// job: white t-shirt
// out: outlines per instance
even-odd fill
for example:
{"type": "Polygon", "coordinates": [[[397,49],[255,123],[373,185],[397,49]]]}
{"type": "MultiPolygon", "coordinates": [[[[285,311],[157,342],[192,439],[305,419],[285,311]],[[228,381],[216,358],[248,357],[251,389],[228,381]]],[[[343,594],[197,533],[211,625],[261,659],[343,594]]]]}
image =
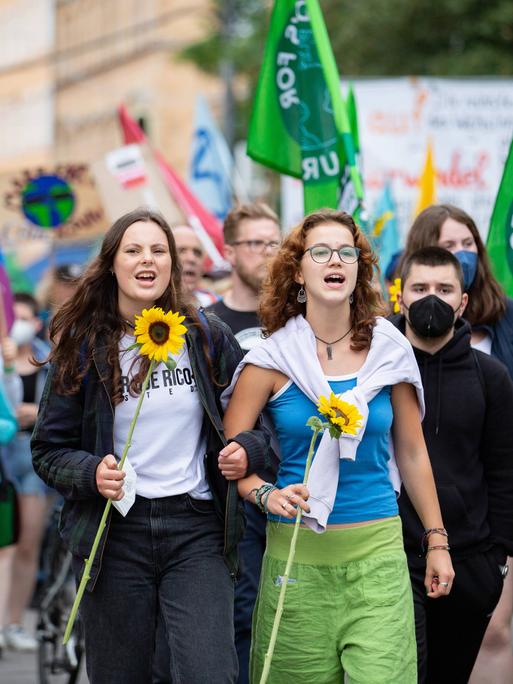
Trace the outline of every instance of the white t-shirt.
{"type": "MultiPolygon", "coordinates": [[[[163,362],[153,371],[133,434],[127,458],[137,473],[136,493],[150,499],[186,493],[195,498],[204,499],[212,498],[205,476],[204,459],[206,440],[202,433],[204,411],[200,400],[185,344],[176,360],[178,365],[174,371],[169,371],[163,362]]],[[[116,456],[121,457],[138,399],[128,392],[129,381],[137,371],[138,360],[132,369],[132,364],[138,350],[126,351],[135,339],[132,335],[124,335],[120,341],[120,361],[122,380],[123,401],[115,407],[114,428],[114,447],[116,456]]]]}

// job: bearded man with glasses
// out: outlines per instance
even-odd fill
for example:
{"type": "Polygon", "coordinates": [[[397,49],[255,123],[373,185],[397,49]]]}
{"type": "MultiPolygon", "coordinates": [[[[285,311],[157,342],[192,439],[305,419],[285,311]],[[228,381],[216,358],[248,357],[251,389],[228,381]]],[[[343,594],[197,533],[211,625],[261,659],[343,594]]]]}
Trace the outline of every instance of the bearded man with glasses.
{"type": "Polygon", "coordinates": [[[231,329],[245,353],[261,341],[261,329],[257,314],[258,302],[263,281],[267,273],[267,263],[277,251],[281,243],[280,228],[277,215],[264,203],[251,203],[238,206],[229,212],[224,222],[225,257],[232,267],[231,287],[222,300],[208,308],[219,316],[231,329]]]}

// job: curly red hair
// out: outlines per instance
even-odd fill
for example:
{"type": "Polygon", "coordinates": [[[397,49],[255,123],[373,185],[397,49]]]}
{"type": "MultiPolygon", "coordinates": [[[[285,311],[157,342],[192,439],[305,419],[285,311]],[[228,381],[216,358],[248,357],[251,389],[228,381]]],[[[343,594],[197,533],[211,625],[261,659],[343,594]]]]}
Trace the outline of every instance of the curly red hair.
{"type": "Polygon", "coordinates": [[[346,228],[352,233],[355,246],[360,249],[356,287],[353,293],[353,303],[351,307],[351,320],[353,328],[351,339],[351,349],[358,351],[369,348],[372,337],[372,330],[376,322],[376,316],[384,313],[380,296],[371,283],[378,260],[366,238],[351,216],[345,212],[323,209],[307,215],[301,223],[287,235],[279,251],[270,264],[268,276],[264,284],[259,309],[259,315],[264,331],[264,336],[268,336],[285,325],[290,318],[305,313],[306,305],[297,301],[297,293],[300,286],[295,279],[304,255],[307,233],[317,226],[328,223],[337,223],[346,228]]]}

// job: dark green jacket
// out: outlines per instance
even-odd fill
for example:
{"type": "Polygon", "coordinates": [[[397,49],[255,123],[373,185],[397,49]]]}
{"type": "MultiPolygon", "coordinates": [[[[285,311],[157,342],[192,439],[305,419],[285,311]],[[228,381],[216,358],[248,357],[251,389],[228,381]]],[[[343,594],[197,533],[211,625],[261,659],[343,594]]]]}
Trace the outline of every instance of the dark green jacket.
{"type": "MultiPolygon", "coordinates": [[[[93,352],[93,361],[79,392],[71,396],[58,394],[53,388],[54,368],[50,369],[40,405],[38,417],[32,438],[32,452],[34,468],[40,477],[50,486],[55,488],[65,499],[60,522],[60,531],[65,543],[72,553],[86,559],[90,550],[107,500],[98,493],[95,477],[97,466],[105,455],[113,452],[113,436],[114,412],[107,389],[101,379],[107,373],[105,348],[98,346],[93,352]]],[[[213,367],[217,385],[210,380],[207,362],[203,349],[203,337],[198,328],[189,322],[186,340],[200,399],[205,410],[203,426],[207,442],[206,472],[218,515],[223,520],[225,528],[225,557],[231,572],[237,573],[237,544],[244,530],[244,516],[235,482],[228,482],[221,474],[217,466],[218,452],[225,445],[220,398],[242,356],[240,348],[229,328],[213,314],[208,314],[211,337],[210,347],[214,350],[213,367]]],[[[248,473],[253,472],[267,462],[268,438],[264,431],[252,430],[237,436],[236,440],[247,449],[249,462],[248,473]]],[[[110,513],[87,587],[92,591],[100,569],[101,560],[110,522],[110,513]]]]}

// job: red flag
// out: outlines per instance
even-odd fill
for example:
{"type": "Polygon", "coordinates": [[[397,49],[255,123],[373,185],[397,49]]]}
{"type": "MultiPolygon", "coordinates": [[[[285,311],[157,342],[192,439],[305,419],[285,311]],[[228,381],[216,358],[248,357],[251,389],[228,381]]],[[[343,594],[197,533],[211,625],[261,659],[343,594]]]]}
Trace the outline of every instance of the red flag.
{"type": "MultiPolygon", "coordinates": [[[[159,165],[163,177],[176,203],[184,214],[191,226],[197,230],[203,228],[214,244],[218,252],[222,256],[224,243],[222,225],[201,203],[189,189],[184,182],[158,151],[154,150],[153,153],[159,165]]],[[[142,143],[149,143],[140,125],[128,114],[127,108],[123,104],[118,107],[118,114],[124,137],[125,144],[142,143]]],[[[213,258],[214,262],[219,261],[213,258]]]]}

